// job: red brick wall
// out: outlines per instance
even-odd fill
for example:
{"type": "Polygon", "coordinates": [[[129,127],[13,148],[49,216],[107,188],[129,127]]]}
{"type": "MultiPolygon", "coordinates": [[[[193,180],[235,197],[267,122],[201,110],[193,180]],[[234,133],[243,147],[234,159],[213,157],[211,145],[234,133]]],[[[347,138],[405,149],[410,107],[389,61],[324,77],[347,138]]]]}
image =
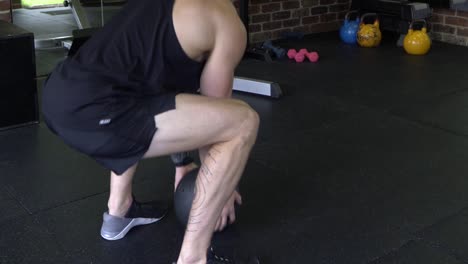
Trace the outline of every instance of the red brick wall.
{"type": "Polygon", "coordinates": [[[0,20],[2,20],[6,21],[11,22],[11,15],[10,11],[11,5],[10,0],[0,0],[0,20]]]}
{"type": "Polygon", "coordinates": [[[283,32],[297,32],[310,33],[331,31],[339,29],[342,21],[350,5],[351,0],[250,0],[249,12],[250,22],[249,26],[251,43],[261,42],[268,39],[278,39],[283,32]]]}
{"type": "MultiPolygon", "coordinates": [[[[269,39],[275,39],[279,38],[282,32],[296,32],[311,33],[338,30],[343,19],[350,6],[351,0],[250,0],[249,10],[250,20],[250,40],[252,43],[259,42],[269,39]]],[[[431,32],[433,39],[454,44],[468,46],[468,12],[448,9],[435,9],[431,22],[432,27],[431,32]]],[[[237,7],[239,3],[235,3],[237,7]]]]}
{"type": "Polygon", "coordinates": [[[433,17],[431,18],[432,30],[432,35],[433,39],[441,41],[459,45],[468,46],[468,12],[461,11],[448,9],[435,9],[433,17]]]}
{"type": "Polygon", "coordinates": [[[14,9],[18,9],[22,7],[21,0],[13,0],[11,1],[12,3],[12,8],[14,9]]]}

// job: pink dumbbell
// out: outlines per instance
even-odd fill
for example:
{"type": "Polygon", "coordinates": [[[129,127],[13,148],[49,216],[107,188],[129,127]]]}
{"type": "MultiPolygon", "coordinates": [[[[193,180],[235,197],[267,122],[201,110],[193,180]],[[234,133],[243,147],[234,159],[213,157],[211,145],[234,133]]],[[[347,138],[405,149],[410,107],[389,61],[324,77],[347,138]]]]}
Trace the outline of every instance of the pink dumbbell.
{"type": "Polygon", "coordinates": [[[304,48],[302,49],[300,49],[298,53],[300,54],[304,54],[304,55],[308,54],[308,50],[304,48]]]}
{"type": "Polygon", "coordinates": [[[311,62],[317,62],[319,60],[319,56],[317,52],[309,52],[311,53],[307,53],[306,56],[311,62]]]}
{"type": "Polygon", "coordinates": [[[319,58],[318,53],[316,52],[312,52],[310,53],[306,50],[308,49],[300,49],[298,53],[295,49],[289,49],[287,53],[288,58],[293,59],[297,62],[300,63],[304,61],[306,57],[312,62],[317,62],[319,58]]]}
{"type": "Polygon", "coordinates": [[[297,63],[301,63],[303,62],[305,58],[305,54],[304,53],[300,53],[300,52],[296,54],[294,58],[297,63]]]}
{"type": "Polygon", "coordinates": [[[289,49],[287,53],[288,58],[290,59],[294,59],[297,53],[298,52],[294,49],[289,49]]]}
{"type": "Polygon", "coordinates": [[[290,59],[295,59],[295,56],[298,54],[302,54],[304,55],[308,53],[307,49],[300,49],[298,53],[295,49],[289,49],[287,54],[290,59]]]}

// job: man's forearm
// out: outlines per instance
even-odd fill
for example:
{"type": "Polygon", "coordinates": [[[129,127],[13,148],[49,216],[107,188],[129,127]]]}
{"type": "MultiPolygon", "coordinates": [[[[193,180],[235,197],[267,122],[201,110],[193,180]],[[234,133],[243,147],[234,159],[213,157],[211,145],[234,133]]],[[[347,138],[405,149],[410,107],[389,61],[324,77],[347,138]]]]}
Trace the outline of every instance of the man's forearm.
{"type": "Polygon", "coordinates": [[[231,98],[233,89],[233,80],[228,88],[228,86],[224,87],[221,87],[217,89],[203,89],[203,86],[200,90],[200,93],[201,95],[215,98],[231,98]]]}

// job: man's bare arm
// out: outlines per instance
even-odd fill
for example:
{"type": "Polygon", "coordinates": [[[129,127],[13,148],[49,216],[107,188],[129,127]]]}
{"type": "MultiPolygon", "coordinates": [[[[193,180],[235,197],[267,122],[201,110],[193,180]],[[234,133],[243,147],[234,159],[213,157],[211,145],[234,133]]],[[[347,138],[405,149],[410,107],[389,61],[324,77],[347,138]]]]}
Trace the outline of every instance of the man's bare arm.
{"type": "Polygon", "coordinates": [[[231,96],[235,69],[242,58],[245,50],[247,39],[246,31],[235,10],[234,7],[227,7],[223,14],[216,16],[213,19],[216,24],[215,28],[214,47],[209,56],[201,77],[201,94],[207,96],[221,98],[228,98],[231,96]]]}

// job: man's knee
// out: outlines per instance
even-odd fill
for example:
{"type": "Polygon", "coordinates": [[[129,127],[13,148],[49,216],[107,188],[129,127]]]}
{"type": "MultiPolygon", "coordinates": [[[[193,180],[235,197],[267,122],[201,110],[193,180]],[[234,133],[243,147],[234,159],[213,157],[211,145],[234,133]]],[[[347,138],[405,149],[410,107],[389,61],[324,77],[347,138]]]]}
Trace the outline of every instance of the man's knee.
{"type": "Polygon", "coordinates": [[[237,105],[243,106],[246,107],[250,107],[246,102],[238,99],[232,98],[231,97],[230,101],[237,105]]]}
{"type": "Polygon", "coordinates": [[[249,129],[256,134],[258,130],[260,122],[260,118],[258,113],[252,108],[249,105],[248,109],[249,108],[247,120],[249,121],[249,129]]]}
{"type": "Polygon", "coordinates": [[[238,128],[240,128],[239,135],[247,145],[253,145],[256,139],[260,122],[260,118],[257,112],[247,104],[245,103],[244,102],[242,106],[244,111],[243,110],[242,125],[238,128]]]}

